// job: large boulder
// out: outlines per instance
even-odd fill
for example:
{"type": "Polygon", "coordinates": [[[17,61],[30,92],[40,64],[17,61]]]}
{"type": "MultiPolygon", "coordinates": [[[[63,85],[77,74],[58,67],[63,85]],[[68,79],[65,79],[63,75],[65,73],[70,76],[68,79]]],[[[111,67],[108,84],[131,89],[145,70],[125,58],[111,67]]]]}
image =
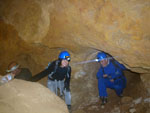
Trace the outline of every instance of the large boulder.
{"type": "Polygon", "coordinates": [[[68,113],[67,107],[64,102],[63,100],[62,100],[53,93],[47,88],[43,86],[38,83],[34,83],[15,79],[5,84],[0,86],[0,113],[68,113]]]}

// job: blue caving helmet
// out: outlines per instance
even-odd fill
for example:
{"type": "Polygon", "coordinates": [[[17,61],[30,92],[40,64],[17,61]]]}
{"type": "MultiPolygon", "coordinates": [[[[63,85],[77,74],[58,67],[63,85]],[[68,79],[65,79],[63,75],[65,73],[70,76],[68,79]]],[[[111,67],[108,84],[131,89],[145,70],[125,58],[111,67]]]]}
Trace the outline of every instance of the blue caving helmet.
{"type": "Polygon", "coordinates": [[[67,60],[70,61],[71,60],[69,52],[65,51],[62,51],[59,55],[59,59],[63,60],[67,60]]]}
{"type": "Polygon", "coordinates": [[[99,52],[97,55],[98,62],[99,61],[106,59],[107,57],[106,53],[102,52],[99,52]]]}

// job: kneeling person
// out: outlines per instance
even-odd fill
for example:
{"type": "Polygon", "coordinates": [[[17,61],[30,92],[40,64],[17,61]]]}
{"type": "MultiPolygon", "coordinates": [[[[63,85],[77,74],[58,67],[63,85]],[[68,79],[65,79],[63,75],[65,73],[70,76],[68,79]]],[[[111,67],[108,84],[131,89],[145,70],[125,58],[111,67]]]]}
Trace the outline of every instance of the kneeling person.
{"type": "Polygon", "coordinates": [[[108,94],[107,93],[107,88],[109,88],[115,90],[116,94],[120,97],[122,97],[122,95],[123,91],[126,86],[126,78],[123,74],[123,70],[126,70],[125,66],[114,60],[112,60],[108,59],[106,54],[103,52],[101,52],[97,54],[97,58],[100,63],[101,66],[97,74],[98,83],[99,95],[102,101],[102,105],[104,105],[107,101],[108,94]]]}

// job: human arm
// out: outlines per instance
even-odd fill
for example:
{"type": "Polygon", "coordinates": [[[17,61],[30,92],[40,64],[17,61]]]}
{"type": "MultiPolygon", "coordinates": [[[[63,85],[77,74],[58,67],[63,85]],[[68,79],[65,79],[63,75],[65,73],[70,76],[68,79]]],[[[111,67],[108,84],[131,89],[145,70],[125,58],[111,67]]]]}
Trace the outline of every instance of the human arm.
{"type": "Polygon", "coordinates": [[[115,64],[114,65],[122,70],[127,70],[127,68],[122,64],[117,61],[114,61],[115,64]]]}
{"type": "Polygon", "coordinates": [[[55,62],[54,62],[49,66],[47,66],[49,67],[39,73],[33,76],[30,80],[30,81],[34,82],[38,81],[43,78],[49,74],[53,71],[55,66],[55,62]]]}
{"type": "Polygon", "coordinates": [[[126,70],[128,69],[124,66],[125,65],[118,63],[120,62],[114,61],[113,60],[110,66],[110,70],[109,68],[110,72],[110,75],[112,79],[114,79],[123,75],[123,71],[126,70]]]}
{"type": "Polygon", "coordinates": [[[70,86],[71,74],[71,68],[72,67],[68,66],[67,74],[65,78],[64,84],[64,88],[69,91],[70,91],[70,86]]]}
{"type": "Polygon", "coordinates": [[[96,77],[97,75],[97,79],[102,78],[104,74],[102,66],[98,71],[96,77]]]}
{"type": "Polygon", "coordinates": [[[15,75],[11,73],[9,73],[7,74],[1,78],[0,83],[1,84],[7,83],[9,81],[13,79],[15,75]]]}

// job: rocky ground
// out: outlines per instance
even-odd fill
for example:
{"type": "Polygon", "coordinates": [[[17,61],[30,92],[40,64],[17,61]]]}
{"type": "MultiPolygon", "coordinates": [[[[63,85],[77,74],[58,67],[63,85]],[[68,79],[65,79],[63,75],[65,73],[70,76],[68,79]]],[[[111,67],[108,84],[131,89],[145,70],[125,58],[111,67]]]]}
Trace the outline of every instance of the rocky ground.
{"type": "MultiPolygon", "coordinates": [[[[1,107],[0,113],[12,112],[13,113],[17,111],[18,112],[22,111],[22,112],[26,113],[26,110],[33,113],[33,111],[37,111],[37,110],[41,112],[45,109],[47,111],[44,111],[45,113],[50,112],[50,113],[54,113],[54,111],[60,113],[67,113],[67,111],[65,111],[66,107],[64,104],[63,100],[58,99],[55,95],[50,93],[47,88],[44,87],[40,85],[34,83],[17,80],[14,80],[1,86],[0,87],[1,92],[0,95],[0,105],[1,103],[0,109],[1,107]],[[58,109],[57,104],[59,104],[60,102],[61,106],[63,104],[64,108],[62,107],[58,109]],[[49,109],[50,106],[56,106],[51,108],[53,109],[49,109]],[[39,105],[38,109],[35,107],[39,105]],[[41,105],[39,104],[44,103],[41,105]]],[[[147,92],[142,83],[140,77],[141,76],[136,73],[134,73],[127,71],[126,70],[125,75],[127,77],[128,83],[126,88],[124,91],[124,96],[121,98],[117,96],[116,95],[114,91],[110,89],[108,89],[109,99],[108,97],[108,102],[103,109],[100,105],[102,103],[101,102],[98,98],[94,101],[84,102],[84,97],[77,97],[81,99],[83,99],[82,100],[84,104],[80,103],[72,105],[72,109],[71,113],[149,113],[150,111],[150,97],[147,92]]],[[[39,82],[44,85],[46,85],[46,78],[42,80],[39,82]]],[[[72,101],[74,101],[75,96],[72,96],[72,101]]],[[[72,90],[72,94],[74,93],[72,90]]]]}
{"type": "Polygon", "coordinates": [[[146,90],[144,89],[143,84],[140,79],[140,75],[139,77],[136,73],[126,72],[124,73],[126,74],[128,81],[127,87],[124,91],[124,97],[121,98],[116,96],[115,92],[109,89],[108,91],[109,95],[108,102],[103,109],[100,105],[101,103],[101,101],[100,100],[96,100],[98,101],[92,104],[80,107],[78,110],[74,110],[73,113],[149,113],[150,111],[150,98],[147,94],[146,90]]]}

